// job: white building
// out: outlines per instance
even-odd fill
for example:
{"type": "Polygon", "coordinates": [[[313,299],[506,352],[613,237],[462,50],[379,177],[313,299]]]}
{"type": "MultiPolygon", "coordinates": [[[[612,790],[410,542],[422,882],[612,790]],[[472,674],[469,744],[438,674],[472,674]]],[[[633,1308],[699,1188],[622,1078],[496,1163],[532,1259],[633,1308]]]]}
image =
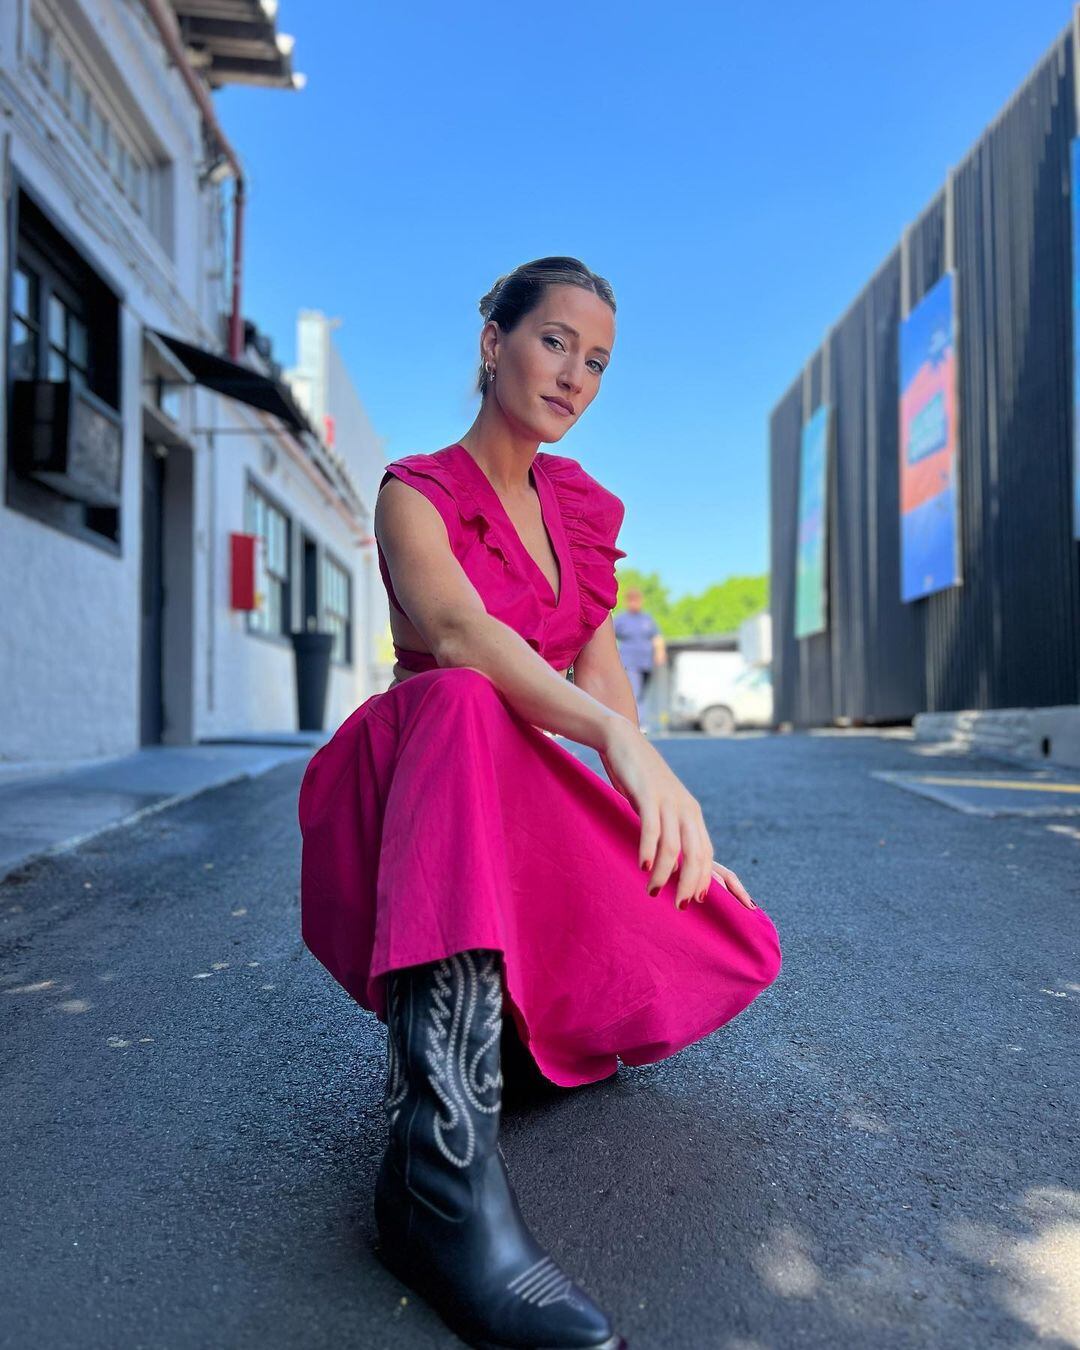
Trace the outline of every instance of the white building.
{"type": "Polygon", "coordinates": [[[336,634],[325,723],[335,725],[371,691],[366,576],[372,547],[369,509],[353,474],[313,431],[253,327],[241,320],[234,223],[243,213],[241,166],[217,121],[207,89],[233,80],[292,88],[291,47],[258,0],[17,0],[0,6],[0,99],[4,220],[0,233],[0,271],[4,300],[0,353],[7,378],[0,406],[0,578],[0,759],[72,758],[121,753],[138,746],[297,727],[292,631],[318,627],[336,634]],[[233,537],[259,533],[259,608],[234,608],[233,537]]]}
{"type": "MultiPolygon", "coordinates": [[[[285,375],[313,426],[319,429],[330,454],[339,460],[358,487],[363,502],[374,503],[386,462],[385,443],[375,432],[333,336],[343,321],[314,310],[303,310],[298,317],[296,338],[297,364],[285,375]]],[[[368,620],[364,627],[367,644],[365,656],[372,688],[384,688],[392,677],[393,658],[390,637],[388,604],[378,571],[377,559],[373,546],[363,549],[363,572],[359,579],[360,603],[368,620]]]]}

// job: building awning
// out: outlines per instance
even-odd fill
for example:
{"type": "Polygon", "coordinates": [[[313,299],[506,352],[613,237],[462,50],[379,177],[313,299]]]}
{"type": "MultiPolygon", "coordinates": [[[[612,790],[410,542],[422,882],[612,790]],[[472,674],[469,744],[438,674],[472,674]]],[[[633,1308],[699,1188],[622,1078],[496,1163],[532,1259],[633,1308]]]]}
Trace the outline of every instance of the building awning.
{"type": "Polygon", "coordinates": [[[303,87],[304,77],[292,70],[293,37],[277,32],[275,20],[276,1],[266,0],[170,0],[189,60],[213,89],[232,84],[296,89],[303,87]]]}
{"type": "Polygon", "coordinates": [[[274,415],[297,432],[314,434],[313,428],[289,389],[284,383],[209,350],[189,343],[159,330],[149,330],[172,351],[196,382],[219,393],[274,415]]]}

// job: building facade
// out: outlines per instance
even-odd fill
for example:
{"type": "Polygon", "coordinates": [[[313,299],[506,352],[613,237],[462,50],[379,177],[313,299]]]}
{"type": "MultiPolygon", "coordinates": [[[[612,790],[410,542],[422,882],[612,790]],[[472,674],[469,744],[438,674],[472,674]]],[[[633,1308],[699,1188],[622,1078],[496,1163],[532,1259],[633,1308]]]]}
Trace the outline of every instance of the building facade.
{"type": "Polygon", "coordinates": [[[265,340],[239,317],[239,196],[206,90],[236,78],[273,87],[295,86],[285,40],[255,0],[233,6],[229,43],[203,37],[196,6],[152,0],[22,0],[0,7],[0,87],[3,108],[1,270],[4,300],[0,539],[0,758],[73,759],[122,753],[138,746],[295,729],[297,713],[291,632],[315,627],[335,634],[326,721],[339,722],[371,689],[363,578],[372,546],[369,509],[355,480],[293,398],[265,340]],[[237,570],[243,568],[243,535],[255,535],[255,600],[238,598],[237,570]]]}
{"type": "MultiPolygon", "coordinates": [[[[373,427],[334,336],[343,321],[316,310],[302,310],[298,316],[296,335],[297,365],[285,373],[298,401],[321,434],[328,451],[342,464],[367,504],[375,501],[386,460],[385,443],[373,427]]],[[[372,689],[385,688],[392,677],[393,658],[389,624],[389,609],[372,546],[362,548],[362,568],[357,578],[359,601],[366,619],[361,628],[365,645],[364,657],[372,689]]]]}
{"type": "Polygon", "coordinates": [[[904,721],[925,713],[1054,708],[1070,716],[1080,698],[1080,533],[1073,518],[1076,467],[1075,254],[1078,32],[1075,22],[1057,41],[855,299],[771,415],[771,594],[776,720],[794,725],[904,721]],[[931,336],[942,340],[921,365],[907,358],[916,325],[942,297],[952,309],[931,336]],[[813,427],[821,428],[820,451],[814,449],[813,427]]]}

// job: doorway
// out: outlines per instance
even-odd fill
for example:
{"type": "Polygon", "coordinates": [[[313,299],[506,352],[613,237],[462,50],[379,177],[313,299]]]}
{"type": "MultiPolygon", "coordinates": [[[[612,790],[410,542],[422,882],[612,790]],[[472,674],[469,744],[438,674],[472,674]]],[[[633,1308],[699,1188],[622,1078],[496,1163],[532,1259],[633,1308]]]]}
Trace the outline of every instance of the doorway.
{"type": "Polygon", "coordinates": [[[144,441],[142,463],[142,552],[140,660],[141,664],[140,727],[140,744],[145,745],[161,744],[164,728],[163,668],[164,542],[165,451],[153,442],[144,441]]]}
{"type": "Polygon", "coordinates": [[[319,615],[318,598],[318,551],[316,542],[305,534],[302,538],[302,586],[301,590],[303,611],[301,617],[301,628],[305,633],[318,630],[319,615]]]}

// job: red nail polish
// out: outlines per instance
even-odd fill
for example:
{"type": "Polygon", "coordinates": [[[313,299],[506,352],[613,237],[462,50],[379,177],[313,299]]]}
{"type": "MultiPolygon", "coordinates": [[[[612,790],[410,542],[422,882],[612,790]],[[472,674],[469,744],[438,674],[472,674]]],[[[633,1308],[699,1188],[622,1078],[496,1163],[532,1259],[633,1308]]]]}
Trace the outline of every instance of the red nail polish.
{"type": "Polygon", "coordinates": [[[655,886],[657,887],[650,888],[648,892],[650,896],[654,897],[659,894],[660,886],[655,886]]]}
{"type": "Polygon", "coordinates": [[[646,872],[650,871],[652,866],[652,860],[648,860],[642,863],[642,870],[646,872]]]}

